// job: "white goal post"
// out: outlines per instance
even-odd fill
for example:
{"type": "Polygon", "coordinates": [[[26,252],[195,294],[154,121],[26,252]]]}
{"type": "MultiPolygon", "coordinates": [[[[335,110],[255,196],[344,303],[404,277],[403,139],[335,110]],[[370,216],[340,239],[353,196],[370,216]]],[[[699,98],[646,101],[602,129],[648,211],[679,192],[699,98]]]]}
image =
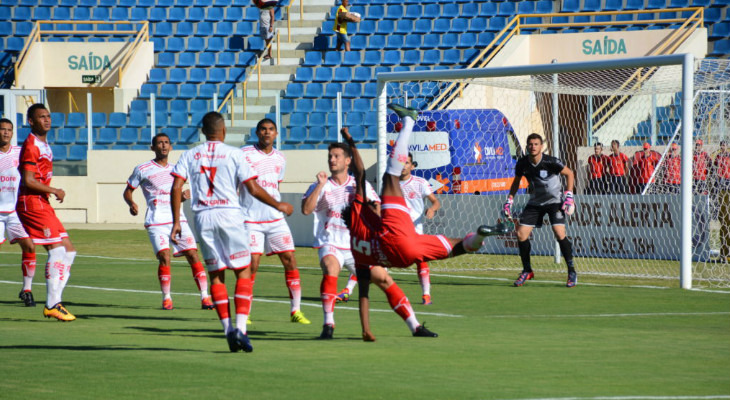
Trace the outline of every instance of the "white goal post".
{"type": "MultiPolygon", "coordinates": [[[[521,154],[520,142],[539,125],[549,153],[561,155],[564,150],[575,160],[579,147],[591,148],[597,140],[611,141],[623,130],[622,145],[631,134],[631,128],[612,128],[612,122],[621,119],[632,127],[649,116],[639,103],[631,103],[631,99],[649,91],[664,93],[681,104],[681,113],[677,115],[681,153],[681,177],[692,177],[693,167],[695,74],[697,63],[691,53],[600,61],[469,69],[394,72],[377,74],[378,146],[378,184],[385,169],[388,141],[393,139],[395,119],[386,110],[387,102],[396,101],[421,109],[432,108],[427,114],[441,119],[422,129],[432,135],[416,135],[412,147],[426,163],[426,169],[451,162],[451,167],[430,180],[450,185],[442,202],[447,218],[468,220],[434,222],[431,228],[447,230],[439,233],[458,235],[465,233],[451,227],[456,224],[467,231],[479,223],[493,223],[505,198],[504,176],[486,176],[467,182],[466,176],[474,165],[486,166],[503,152],[510,151],[513,156],[521,154]],[[489,120],[503,122],[490,135],[504,137],[504,145],[484,145],[467,139],[469,128],[455,133],[472,115],[476,114],[474,129],[489,120]],[[558,106],[558,95],[584,99],[581,107],[588,109],[575,114],[582,133],[588,131],[579,141],[561,140],[571,122],[566,122],[577,106],[558,106]],[[480,86],[493,97],[488,106],[469,93],[469,88],[480,86]],[[477,161],[454,167],[456,158],[472,150],[477,161]],[[462,92],[459,98],[439,103],[438,94],[448,90],[462,92]],[[644,78],[627,85],[631,71],[640,71],[644,78]],[[449,214],[450,203],[468,204],[449,214]],[[517,109],[530,114],[521,119],[512,117],[517,109]],[[615,108],[596,111],[598,104],[607,104],[615,108]],[[629,118],[621,115],[642,108],[629,118]],[[522,99],[513,91],[526,90],[522,99]],[[465,193],[482,195],[468,197],[465,193]],[[494,185],[490,189],[480,185],[494,185]],[[488,204],[491,209],[481,209],[488,204]]],[[[659,245],[648,239],[621,237],[627,230],[615,229],[612,237],[601,237],[595,250],[585,243],[585,261],[578,251],[576,265],[580,274],[582,264],[592,264],[587,273],[645,278],[678,279],[683,289],[693,288],[693,196],[693,187],[691,179],[682,179],[678,196],[668,202],[637,200],[636,209],[628,210],[617,218],[655,212],[658,220],[676,213],[670,206],[676,203],[680,217],[671,223],[677,237],[666,236],[659,245]],[[658,255],[653,261],[669,260],[670,269],[649,265],[647,273],[608,268],[604,271],[596,260],[629,259],[634,256],[624,253],[612,258],[606,254],[607,242],[614,240],[622,247],[625,238],[639,258],[657,247],[657,253],[676,251],[676,255],[658,255]],[[654,276],[653,268],[665,271],[654,276]]],[[[482,248],[483,254],[503,254],[505,261],[486,268],[508,270],[519,268],[515,249],[502,251],[497,248],[509,242],[509,238],[500,238],[490,247],[482,248]]],[[[630,198],[625,194],[612,200],[610,195],[602,198],[587,196],[597,208],[625,211],[621,202],[628,204],[630,198]]],[[[447,270],[482,269],[480,258],[463,259],[474,266],[457,267],[461,257],[442,267],[447,270]]],[[[564,271],[564,267],[547,265],[559,255],[546,249],[543,261],[538,261],[538,271],[543,265],[557,272],[564,271]]],[[[719,279],[709,278],[725,287],[730,286],[725,265],[719,279]]],[[[578,208],[582,206],[580,193],[576,200],[578,208]]],[[[554,243],[546,243],[547,249],[555,249],[554,243]]],[[[651,237],[651,228],[643,235],[651,237]]]]}

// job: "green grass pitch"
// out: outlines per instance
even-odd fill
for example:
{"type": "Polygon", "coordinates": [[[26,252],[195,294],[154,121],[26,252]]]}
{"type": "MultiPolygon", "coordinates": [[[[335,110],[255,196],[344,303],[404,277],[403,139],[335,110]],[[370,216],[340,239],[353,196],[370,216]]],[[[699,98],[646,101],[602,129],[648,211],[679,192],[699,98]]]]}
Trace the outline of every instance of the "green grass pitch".
{"type": "MultiPolygon", "coordinates": [[[[257,277],[250,333],[255,352],[230,354],[214,310],[201,310],[190,268],[180,261],[172,264],[174,311],[163,311],[151,248],[144,231],[70,231],[79,253],[64,298],[69,310],[79,316],[75,322],[65,323],[41,318],[45,289],[43,275],[44,251],[40,249],[34,288],[38,307],[25,309],[16,297],[21,287],[20,256],[18,246],[3,245],[0,277],[0,399],[334,399],[537,399],[558,398],[651,399],[730,398],[730,297],[728,293],[686,291],[674,288],[631,287],[606,280],[590,284],[581,280],[576,288],[565,289],[563,277],[540,276],[519,289],[510,285],[518,271],[501,277],[478,272],[436,272],[432,278],[433,306],[422,306],[416,273],[411,269],[393,274],[412,302],[419,319],[441,336],[437,338],[413,338],[401,319],[392,312],[382,292],[372,291],[372,324],[377,343],[361,342],[356,298],[336,308],[335,341],[318,341],[322,318],[319,296],[320,273],[315,253],[310,249],[298,249],[303,291],[303,311],[313,322],[308,326],[289,323],[288,297],[278,259],[266,257],[257,277]]],[[[233,275],[229,273],[227,284],[232,295],[233,275]]],[[[347,277],[343,271],[340,279],[341,287],[347,277]]]]}

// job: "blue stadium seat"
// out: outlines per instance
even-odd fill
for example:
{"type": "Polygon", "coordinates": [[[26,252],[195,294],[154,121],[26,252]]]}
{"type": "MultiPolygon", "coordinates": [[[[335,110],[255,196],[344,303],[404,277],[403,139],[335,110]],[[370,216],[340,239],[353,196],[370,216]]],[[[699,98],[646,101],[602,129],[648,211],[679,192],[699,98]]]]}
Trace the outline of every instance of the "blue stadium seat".
{"type": "Polygon", "coordinates": [[[233,33],[233,26],[232,22],[225,21],[221,21],[216,24],[216,26],[214,36],[223,37],[228,37],[232,35],[233,33]]]}
{"type": "Polygon", "coordinates": [[[357,98],[361,97],[362,91],[362,86],[360,83],[356,83],[352,82],[354,83],[349,83],[345,84],[344,90],[343,97],[350,98],[357,98]]]}
{"type": "Polygon", "coordinates": [[[469,18],[473,18],[473,17],[478,15],[479,9],[479,3],[474,2],[470,2],[462,5],[462,9],[460,15],[462,17],[469,18]]]}
{"type": "Polygon", "coordinates": [[[432,19],[424,19],[426,18],[422,19],[416,20],[415,27],[413,32],[419,34],[427,34],[432,32],[432,19]]]}
{"type": "Polygon", "coordinates": [[[345,125],[347,126],[362,125],[363,125],[364,121],[364,112],[351,112],[347,113],[345,125]]]}
{"type": "Polygon", "coordinates": [[[360,65],[361,61],[361,52],[349,51],[351,52],[345,52],[344,59],[343,58],[342,66],[356,66],[360,65]]]}
{"type": "Polygon", "coordinates": [[[193,22],[195,22],[194,23],[203,21],[205,17],[205,9],[203,8],[198,7],[194,7],[192,8],[188,8],[188,14],[186,18],[186,21],[193,22]]]}
{"type": "MultiPolygon", "coordinates": [[[[18,7],[13,7],[12,21],[29,21],[31,18],[31,8],[29,7],[24,7],[16,6],[18,7]]],[[[89,9],[83,8],[87,10],[89,9]]]]}
{"type": "Polygon", "coordinates": [[[342,83],[335,82],[331,82],[326,84],[325,89],[324,98],[333,99],[331,98],[336,98],[338,92],[342,92],[342,83]]]}
{"type": "Polygon", "coordinates": [[[478,47],[482,47],[482,48],[487,46],[494,40],[495,36],[496,35],[492,32],[483,32],[478,35],[477,44],[478,47]]]}
{"type": "Polygon", "coordinates": [[[208,81],[212,83],[222,83],[226,81],[227,77],[227,73],[226,69],[220,68],[211,68],[209,71],[208,81]]]}
{"type": "Polygon", "coordinates": [[[154,68],[150,70],[150,76],[148,82],[153,83],[162,83],[166,81],[167,79],[167,71],[166,69],[158,68],[154,68]]]}
{"type": "Polygon", "coordinates": [[[173,7],[169,9],[167,20],[171,22],[178,22],[185,21],[187,16],[187,12],[185,8],[181,7],[173,7]]]}
{"type": "Polygon", "coordinates": [[[209,37],[213,35],[213,24],[210,22],[206,21],[202,21],[197,23],[197,27],[195,35],[200,36],[209,37]]]}
{"type": "Polygon", "coordinates": [[[294,108],[294,101],[291,99],[286,98],[282,98],[281,97],[279,106],[280,108],[280,113],[283,114],[288,114],[292,112],[294,108]]]}
{"type": "Polygon", "coordinates": [[[313,144],[314,143],[319,143],[325,140],[326,136],[326,128],[323,126],[311,126],[308,131],[309,131],[308,137],[305,139],[305,143],[313,144]]]}
{"type": "Polygon", "coordinates": [[[33,10],[33,19],[36,20],[50,20],[51,18],[51,11],[50,7],[34,7],[33,10]]]}
{"type": "Polygon", "coordinates": [[[320,67],[316,69],[315,74],[313,81],[322,83],[332,81],[333,73],[333,72],[332,68],[326,67],[320,67]]]}
{"type": "MultiPolygon", "coordinates": [[[[182,68],[175,68],[171,70],[170,71],[169,77],[167,81],[169,83],[183,83],[187,81],[187,70],[182,68]]],[[[164,86],[163,84],[163,90],[164,88],[165,84],[164,86]]]]}
{"type": "Polygon", "coordinates": [[[467,31],[469,27],[469,20],[464,18],[457,18],[453,20],[452,21],[451,26],[449,30],[450,33],[463,33],[467,31]]]}
{"type": "Polygon", "coordinates": [[[101,127],[106,125],[106,113],[100,112],[94,112],[92,115],[92,126],[96,128],[97,127],[101,127]]]}
{"type": "Polygon", "coordinates": [[[178,55],[178,60],[176,66],[185,68],[192,67],[197,65],[197,54],[194,52],[183,52],[178,55]]]}
{"type": "Polygon", "coordinates": [[[423,14],[423,7],[419,4],[410,4],[406,6],[406,9],[404,17],[406,19],[411,19],[416,20],[421,18],[423,14]]]}
{"type": "Polygon", "coordinates": [[[207,100],[199,99],[195,99],[191,101],[190,105],[190,109],[194,112],[198,113],[199,112],[209,111],[210,110],[209,106],[209,102],[207,100]]]}
{"type": "Polygon", "coordinates": [[[444,34],[448,32],[450,30],[451,24],[451,20],[447,19],[437,19],[434,23],[433,30],[432,28],[431,32],[440,34],[444,34]]]}
{"type": "Polygon", "coordinates": [[[721,22],[712,25],[711,29],[711,33],[708,37],[712,40],[715,40],[724,38],[730,36],[730,22],[721,22]]]}
{"type": "MultiPolygon", "coordinates": [[[[360,35],[372,35],[375,33],[375,29],[376,25],[374,20],[365,20],[360,22],[357,27],[357,34],[360,35]]],[[[324,25],[323,27],[323,35],[324,33],[324,25]]]]}
{"type": "Polygon", "coordinates": [[[82,161],[86,160],[87,156],[87,146],[83,145],[73,145],[69,147],[69,152],[67,160],[70,161],[82,161]]]}
{"type": "Polygon", "coordinates": [[[335,111],[335,107],[334,102],[332,99],[324,98],[320,99],[317,99],[314,107],[314,111],[321,112],[331,112],[335,111]]]}
{"type": "Polygon", "coordinates": [[[442,3],[442,8],[441,17],[444,18],[448,18],[450,19],[459,17],[461,14],[458,4],[446,2],[448,3],[442,3]]]}
{"type": "Polygon", "coordinates": [[[489,20],[489,25],[488,29],[489,31],[498,32],[502,30],[506,25],[506,19],[503,17],[494,17],[489,20]]]}
{"type": "Polygon", "coordinates": [[[305,127],[301,126],[290,126],[289,130],[289,136],[286,141],[290,143],[299,143],[304,141],[307,137],[307,131],[305,127]]]}
{"type": "Polygon", "coordinates": [[[401,63],[403,65],[407,66],[420,64],[421,58],[420,51],[416,50],[406,50],[404,53],[403,59],[401,63]]]}
{"type": "Polygon", "coordinates": [[[210,52],[204,52],[199,54],[198,60],[196,65],[200,67],[213,67],[216,63],[216,53],[210,52]]]}
{"type": "Polygon", "coordinates": [[[242,20],[243,18],[243,13],[242,8],[238,7],[228,7],[227,6],[224,20],[230,22],[237,22],[242,20]]]}
{"type": "Polygon", "coordinates": [[[207,41],[207,47],[206,51],[211,52],[220,52],[225,50],[225,40],[221,37],[209,37],[207,41]]]}
{"type": "Polygon", "coordinates": [[[363,127],[361,126],[350,126],[349,128],[349,132],[353,139],[357,142],[362,142],[365,137],[365,133],[363,127]]]}
{"type": "Polygon", "coordinates": [[[178,85],[174,84],[168,84],[162,84],[158,96],[161,99],[173,99],[177,97],[178,95],[178,85]]]}
{"type": "Polygon", "coordinates": [[[54,161],[64,161],[67,159],[68,155],[67,150],[67,146],[61,145],[50,145],[51,150],[53,154],[53,157],[54,161]]]}
{"type": "Polygon", "coordinates": [[[730,39],[725,39],[723,40],[718,40],[713,43],[713,52],[709,55],[716,57],[725,56],[730,54],[730,39]]]}
{"type": "Polygon", "coordinates": [[[486,30],[488,25],[487,18],[482,17],[478,17],[470,20],[468,32],[480,33],[485,31],[486,30]]]}
{"type": "Polygon", "coordinates": [[[351,81],[352,79],[352,68],[350,67],[337,67],[334,71],[334,76],[331,80],[339,82],[344,82],[351,81]]]}
{"type": "Polygon", "coordinates": [[[443,49],[448,49],[455,48],[457,45],[459,41],[459,35],[457,34],[452,33],[448,33],[443,35],[442,34],[442,38],[441,43],[438,48],[443,49]]]}
{"type": "Polygon", "coordinates": [[[172,111],[170,114],[170,118],[168,124],[171,127],[186,127],[188,124],[188,115],[187,111],[172,111]]]}
{"type": "MultiPolygon", "coordinates": [[[[176,26],[174,35],[178,37],[186,37],[193,36],[193,27],[192,22],[186,21],[176,22],[176,26]]],[[[190,48],[190,44],[188,44],[188,48],[190,48]]],[[[197,36],[196,39],[200,39],[197,36]]]]}
{"type": "Polygon", "coordinates": [[[131,111],[129,115],[129,120],[126,126],[131,127],[140,128],[145,126],[148,124],[146,111],[141,112],[137,112],[131,111]]]}
{"type": "Polygon", "coordinates": [[[304,89],[302,84],[300,83],[289,83],[286,89],[285,96],[289,98],[301,98],[303,95],[304,89]]]}
{"type": "Polygon", "coordinates": [[[369,82],[371,83],[365,83],[363,86],[363,97],[366,98],[372,98],[376,97],[377,93],[377,83],[373,82],[369,82]]]}
{"type": "Polygon", "coordinates": [[[63,145],[75,143],[77,138],[77,129],[73,128],[60,128],[56,130],[56,135],[54,143],[55,144],[63,145]]]}
{"type": "Polygon", "coordinates": [[[439,18],[441,15],[441,10],[439,5],[437,4],[426,4],[423,13],[420,18],[428,20],[433,20],[439,18]]]}
{"type": "Polygon", "coordinates": [[[386,37],[385,35],[372,35],[374,36],[370,36],[366,49],[369,50],[381,50],[385,47],[386,37]]]}
{"type": "Polygon", "coordinates": [[[644,0],[626,0],[626,3],[624,7],[624,10],[640,10],[644,9],[644,0]]]}
{"type": "Polygon", "coordinates": [[[443,54],[442,64],[453,65],[453,64],[457,64],[461,61],[461,57],[460,50],[454,49],[448,49],[450,50],[445,50],[443,54]]]}
{"type": "Polygon", "coordinates": [[[364,58],[362,62],[363,67],[364,66],[372,66],[379,65],[381,62],[381,52],[377,51],[365,51],[364,58]]]}
{"type": "Polygon", "coordinates": [[[206,14],[205,21],[216,22],[223,20],[224,14],[224,9],[221,7],[208,7],[210,8],[206,8],[206,14]]]}
{"type": "Polygon", "coordinates": [[[464,33],[460,35],[459,44],[455,47],[463,49],[472,48],[476,45],[477,41],[477,35],[474,33],[464,33]]]}
{"type": "Polygon", "coordinates": [[[389,51],[385,51],[384,56],[382,61],[382,65],[387,66],[392,66],[400,64],[401,61],[400,56],[400,51],[394,50],[387,50],[389,51]]]}
{"type": "Polygon", "coordinates": [[[421,49],[433,49],[439,47],[439,46],[441,42],[441,35],[437,34],[427,34],[423,36],[423,44],[421,45],[421,49]]]}
{"type": "Polygon", "coordinates": [[[337,51],[329,51],[324,53],[324,60],[322,63],[323,66],[328,66],[330,67],[335,66],[339,66],[342,62],[342,56],[341,52],[337,51]]]}
{"type": "Polygon", "coordinates": [[[158,37],[167,37],[172,35],[172,24],[169,22],[160,22],[152,24],[153,30],[153,36],[158,37]]]}
{"type": "Polygon", "coordinates": [[[135,128],[131,127],[126,127],[121,129],[119,137],[116,144],[122,144],[127,145],[136,144],[139,140],[139,130],[135,128]]]}
{"type": "Polygon", "coordinates": [[[383,6],[377,5],[372,5],[368,7],[368,12],[367,19],[376,20],[381,20],[384,18],[385,14],[385,10],[383,6]]]}
{"type": "MultiPolygon", "coordinates": [[[[497,7],[498,3],[496,2],[484,2],[486,3],[481,3],[480,9],[478,15],[480,17],[489,17],[496,16],[497,14],[497,7]]],[[[552,1],[550,0],[544,0],[547,1],[552,1]]]]}
{"type": "Polygon", "coordinates": [[[150,8],[149,19],[149,21],[152,22],[157,23],[163,21],[167,21],[167,9],[160,7],[150,8]]]}
{"type": "Polygon", "coordinates": [[[24,39],[19,37],[8,37],[6,41],[6,45],[5,50],[8,51],[19,52],[23,49],[24,45],[24,39]]]}
{"type": "Polygon", "coordinates": [[[259,10],[255,7],[247,7],[246,10],[245,15],[243,20],[246,21],[256,22],[259,18],[259,10]]]}
{"type": "Polygon", "coordinates": [[[421,48],[423,37],[422,35],[414,34],[410,34],[405,37],[405,41],[402,47],[402,49],[407,50],[413,50],[421,48]]]}
{"type": "Polygon", "coordinates": [[[302,65],[304,66],[311,67],[318,66],[322,64],[322,56],[320,52],[312,51],[305,53],[304,61],[302,65]]]}
{"type": "Polygon", "coordinates": [[[105,128],[101,128],[99,131],[99,135],[96,140],[94,144],[109,145],[117,142],[117,129],[109,127],[105,128]]]}
{"type": "Polygon", "coordinates": [[[239,52],[238,57],[237,66],[246,67],[253,65],[256,61],[256,53],[252,52],[239,52]]]}
{"type": "Polygon", "coordinates": [[[309,126],[325,126],[327,113],[319,112],[313,112],[309,114],[309,126]]]}
{"type": "Polygon", "coordinates": [[[313,111],[314,109],[314,100],[312,99],[306,98],[302,98],[295,101],[294,113],[295,112],[308,113],[313,111]]]}
{"type": "Polygon", "coordinates": [[[436,65],[440,63],[441,57],[441,52],[438,50],[426,50],[423,55],[423,59],[421,62],[422,65],[436,65]]]}
{"type": "Polygon", "coordinates": [[[305,92],[303,96],[305,98],[312,98],[314,99],[322,97],[322,96],[324,92],[324,88],[322,84],[320,83],[313,83],[315,82],[307,84],[305,92]]]}
{"type": "Polygon", "coordinates": [[[52,112],[51,114],[52,128],[56,128],[63,127],[65,124],[65,114],[58,112],[52,112]]]}
{"type": "MultiPolygon", "coordinates": [[[[131,9],[131,14],[129,18],[129,20],[134,21],[146,21],[149,19],[148,14],[148,10],[149,9],[145,8],[136,7],[131,9]]],[[[54,11],[54,18],[59,19],[59,18],[55,16],[59,9],[58,8],[54,11]]],[[[120,16],[119,13],[118,16],[120,16]]]]}
{"type": "MultiPolygon", "coordinates": [[[[497,11],[497,16],[505,17],[509,17],[514,15],[516,12],[516,4],[512,2],[506,2],[504,3],[500,3],[498,13],[497,11]]],[[[565,2],[569,1],[571,0],[565,0],[567,1],[565,2]]]]}
{"type": "Polygon", "coordinates": [[[395,28],[395,24],[393,20],[380,20],[377,24],[377,28],[375,33],[381,35],[390,35],[394,32],[395,28]]]}
{"type": "Polygon", "coordinates": [[[68,128],[80,128],[86,126],[86,115],[83,113],[76,112],[74,113],[69,113],[65,125],[68,128]]]}
{"type": "Polygon", "coordinates": [[[246,70],[245,68],[235,67],[230,67],[228,70],[228,77],[227,82],[237,83],[238,82],[242,82],[245,78],[246,74],[246,70]]]}
{"type": "Polygon", "coordinates": [[[387,37],[386,46],[385,45],[385,50],[398,50],[402,48],[404,44],[404,36],[402,35],[397,34],[395,35],[391,35],[387,37]]]}
{"type": "Polygon", "coordinates": [[[301,83],[311,82],[313,78],[313,69],[309,67],[298,67],[296,70],[295,76],[293,81],[296,82],[303,82],[301,83]]]}
{"type": "MultiPolygon", "coordinates": [[[[181,99],[192,99],[198,96],[198,85],[186,83],[186,84],[179,85],[179,93],[177,97],[181,99]]],[[[203,89],[207,85],[214,87],[216,86],[212,84],[204,84],[200,86],[200,92],[199,96],[202,98],[212,98],[212,93],[208,94],[204,94],[203,89]]]]}
{"type": "Polygon", "coordinates": [[[235,35],[240,36],[249,36],[254,34],[254,27],[252,23],[248,21],[241,21],[236,24],[236,28],[235,35]]]}
{"type": "Polygon", "coordinates": [[[387,6],[387,11],[385,16],[384,16],[386,19],[399,20],[403,18],[405,14],[404,15],[405,11],[403,5],[397,4],[393,5],[391,5],[387,6]]]}
{"type": "Polygon", "coordinates": [[[371,80],[372,78],[372,69],[368,67],[356,67],[354,71],[354,75],[352,79],[352,81],[357,82],[366,82],[371,80]]]}
{"type": "Polygon", "coordinates": [[[180,144],[190,144],[198,142],[200,138],[198,130],[196,127],[186,127],[181,129],[180,138],[180,144]]]}

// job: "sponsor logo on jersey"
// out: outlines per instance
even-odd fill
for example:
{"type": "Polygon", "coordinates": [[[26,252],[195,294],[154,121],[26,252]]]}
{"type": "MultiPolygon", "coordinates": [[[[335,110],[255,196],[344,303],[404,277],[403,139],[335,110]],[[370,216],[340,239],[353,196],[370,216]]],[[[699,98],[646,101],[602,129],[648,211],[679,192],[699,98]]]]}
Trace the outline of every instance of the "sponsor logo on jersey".
{"type": "Polygon", "coordinates": [[[250,256],[250,252],[247,250],[239,252],[232,254],[231,253],[230,259],[233,260],[241,258],[249,257],[250,256]]]}

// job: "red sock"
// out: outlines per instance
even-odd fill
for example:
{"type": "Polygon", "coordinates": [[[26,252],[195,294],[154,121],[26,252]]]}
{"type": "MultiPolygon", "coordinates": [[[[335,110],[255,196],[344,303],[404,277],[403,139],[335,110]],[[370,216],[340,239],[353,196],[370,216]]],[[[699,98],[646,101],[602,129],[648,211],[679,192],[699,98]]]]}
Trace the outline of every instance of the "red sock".
{"type": "Polygon", "coordinates": [[[160,264],[158,267],[158,278],[160,283],[161,291],[165,294],[169,294],[171,285],[171,273],[170,266],[160,264]]]}
{"type": "Polygon", "coordinates": [[[202,263],[200,262],[191,265],[192,274],[197,286],[199,290],[207,290],[208,283],[206,274],[202,263]]]}
{"type": "Polygon", "coordinates": [[[285,275],[286,285],[289,290],[290,299],[292,299],[295,292],[301,292],[300,279],[300,275],[298,270],[293,270],[291,271],[285,271],[285,275]]]}
{"type": "Polygon", "coordinates": [[[404,320],[405,320],[412,316],[413,314],[410,302],[398,285],[394,283],[384,291],[386,295],[390,305],[395,312],[404,320]]]}
{"type": "Polygon", "coordinates": [[[239,278],[236,283],[235,300],[236,314],[240,314],[249,315],[251,308],[253,293],[253,285],[251,280],[246,278],[239,278]]]}
{"type": "Polygon", "coordinates": [[[337,290],[337,276],[324,275],[320,285],[321,298],[324,312],[334,312],[335,301],[337,290]]]}
{"type": "Polygon", "coordinates": [[[227,291],[225,284],[215,284],[211,285],[211,292],[217,313],[221,320],[229,318],[229,301],[227,291]]]}
{"type": "Polygon", "coordinates": [[[32,280],[35,274],[36,266],[36,253],[22,253],[22,262],[21,266],[24,280],[23,278],[24,283],[23,290],[26,291],[31,291],[31,286],[32,280]]]}

